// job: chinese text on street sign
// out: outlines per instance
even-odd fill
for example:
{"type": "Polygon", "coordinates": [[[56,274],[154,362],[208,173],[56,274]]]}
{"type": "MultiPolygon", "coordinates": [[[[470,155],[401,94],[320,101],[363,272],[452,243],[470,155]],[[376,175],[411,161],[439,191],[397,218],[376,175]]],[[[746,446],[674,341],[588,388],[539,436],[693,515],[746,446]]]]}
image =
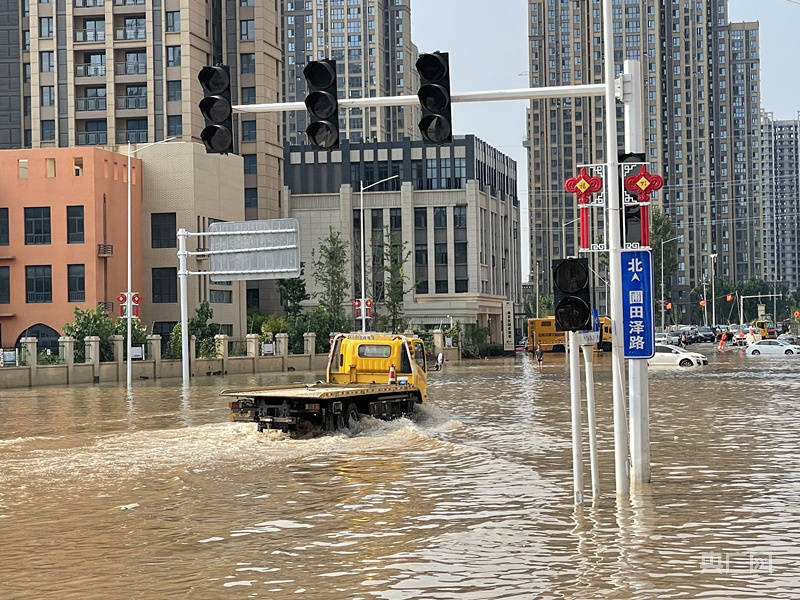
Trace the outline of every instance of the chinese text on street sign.
{"type": "Polygon", "coordinates": [[[652,257],[650,251],[622,251],[623,312],[623,328],[624,354],[625,358],[642,359],[652,358],[654,354],[654,329],[652,287],[652,257]]]}

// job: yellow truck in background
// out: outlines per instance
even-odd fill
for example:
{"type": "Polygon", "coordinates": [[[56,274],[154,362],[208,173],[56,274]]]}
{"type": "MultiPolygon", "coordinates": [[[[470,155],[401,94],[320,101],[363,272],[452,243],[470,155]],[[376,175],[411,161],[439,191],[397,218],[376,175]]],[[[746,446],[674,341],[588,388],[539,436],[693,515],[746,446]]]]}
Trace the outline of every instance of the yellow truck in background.
{"type": "Polygon", "coordinates": [[[759,330],[762,339],[773,339],[777,338],[777,334],[776,327],[774,322],[768,319],[757,319],[750,324],[755,328],[759,330]]]}
{"type": "Polygon", "coordinates": [[[336,334],[332,341],[328,359],[325,382],[258,388],[227,389],[221,392],[222,396],[236,398],[229,402],[232,422],[256,422],[258,430],[271,429],[302,433],[317,430],[329,431],[352,426],[362,414],[384,419],[392,419],[411,414],[417,404],[427,401],[427,368],[423,341],[419,338],[396,334],[366,333],[336,334]]]}
{"type": "MultiPolygon", "coordinates": [[[[566,345],[565,333],[555,329],[555,321],[554,317],[528,319],[528,350],[534,353],[537,343],[541,345],[542,350],[548,352],[564,352],[566,345]]],[[[610,351],[612,347],[611,321],[609,317],[601,316],[599,320],[601,335],[600,340],[596,346],[596,350],[610,351]]]]}

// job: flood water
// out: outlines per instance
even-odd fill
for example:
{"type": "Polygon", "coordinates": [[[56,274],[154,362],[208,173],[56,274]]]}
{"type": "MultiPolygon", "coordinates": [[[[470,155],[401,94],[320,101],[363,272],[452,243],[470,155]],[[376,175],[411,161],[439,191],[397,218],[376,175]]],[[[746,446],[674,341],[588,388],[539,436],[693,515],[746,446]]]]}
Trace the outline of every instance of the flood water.
{"type": "MultiPolygon", "coordinates": [[[[312,374],[198,380],[184,396],[177,381],[137,382],[131,398],[117,385],[0,391],[0,599],[312,598],[316,599],[507,598],[800,598],[800,358],[747,358],[734,351],[721,356],[708,346],[710,366],[695,370],[651,369],[652,486],[618,503],[614,494],[613,448],[608,357],[597,359],[601,499],[576,511],[572,504],[569,391],[563,356],[547,355],[541,372],[527,357],[472,363],[430,375],[430,404],[413,420],[362,422],[360,430],[301,441],[256,431],[253,424],[230,424],[225,401],[216,395],[222,387],[313,380],[312,374]]],[[[584,446],[588,496],[588,447],[584,446]]]]}

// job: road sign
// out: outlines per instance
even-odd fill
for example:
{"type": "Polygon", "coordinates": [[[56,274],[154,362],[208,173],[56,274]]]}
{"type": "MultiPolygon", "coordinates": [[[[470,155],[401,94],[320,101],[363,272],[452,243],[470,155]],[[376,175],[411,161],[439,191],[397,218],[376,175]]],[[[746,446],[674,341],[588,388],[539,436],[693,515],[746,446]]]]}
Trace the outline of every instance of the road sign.
{"type": "Polygon", "coordinates": [[[295,278],[300,276],[300,261],[298,240],[299,234],[297,219],[275,219],[238,222],[213,222],[209,227],[209,269],[213,282],[236,280],[254,280],[295,278]]]}
{"type": "Polygon", "coordinates": [[[578,333],[578,343],[582,346],[589,346],[597,344],[600,340],[599,314],[597,309],[592,309],[591,313],[592,323],[592,330],[582,331],[578,333]]]}
{"type": "Polygon", "coordinates": [[[622,251],[622,258],[623,333],[624,349],[624,357],[630,359],[648,359],[654,356],[653,280],[652,275],[652,256],[649,250],[643,251],[622,251]]]}

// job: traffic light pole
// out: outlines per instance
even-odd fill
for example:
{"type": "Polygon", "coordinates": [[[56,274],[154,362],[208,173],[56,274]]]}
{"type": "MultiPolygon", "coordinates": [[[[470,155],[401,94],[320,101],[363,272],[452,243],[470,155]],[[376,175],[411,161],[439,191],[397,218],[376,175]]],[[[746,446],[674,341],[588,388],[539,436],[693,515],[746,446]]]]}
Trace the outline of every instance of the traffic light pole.
{"type": "MultiPolygon", "coordinates": [[[[648,367],[646,359],[629,359],[628,364],[629,388],[629,419],[631,470],[630,477],[632,486],[650,482],[649,421],[649,396],[648,367]]],[[[624,106],[624,136],[626,153],[640,153],[644,151],[642,120],[643,116],[641,96],[641,79],[640,62],[625,59],[623,69],[623,79],[626,93],[623,94],[624,106]]]]}

